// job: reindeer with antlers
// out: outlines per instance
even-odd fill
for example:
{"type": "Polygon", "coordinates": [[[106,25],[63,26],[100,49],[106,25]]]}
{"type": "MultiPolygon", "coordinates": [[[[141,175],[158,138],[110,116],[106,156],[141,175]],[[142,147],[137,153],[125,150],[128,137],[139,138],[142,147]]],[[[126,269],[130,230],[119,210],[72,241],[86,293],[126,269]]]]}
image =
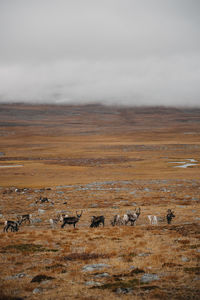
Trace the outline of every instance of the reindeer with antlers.
{"type": "Polygon", "coordinates": [[[76,215],[78,216],[74,217],[76,216],[70,217],[64,217],[63,220],[63,225],[62,223],[61,228],[65,228],[63,227],[67,224],[71,225],[72,223],[75,229],[75,227],[77,222],[78,222],[82,215],[83,211],[81,209],[81,214],[78,214],[76,210],[76,215]]]}
{"type": "Polygon", "coordinates": [[[135,213],[128,213],[123,216],[123,221],[124,225],[126,225],[130,222],[132,227],[134,225],[135,225],[138,218],[139,218],[141,211],[140,207],[136,209],[135,213]]]}

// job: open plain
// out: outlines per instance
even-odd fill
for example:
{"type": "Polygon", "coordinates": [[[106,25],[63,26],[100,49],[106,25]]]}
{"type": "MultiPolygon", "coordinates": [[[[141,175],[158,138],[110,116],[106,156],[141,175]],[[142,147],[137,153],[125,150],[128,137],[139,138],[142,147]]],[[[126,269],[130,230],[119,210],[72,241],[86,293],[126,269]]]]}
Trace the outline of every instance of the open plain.
{"type": "Polygon", "coordinates": [[[73,106],[6,104],[0,104],[0,273],[0,299],[89,299],[200,299],[200,294],[200,145],[200,109],[157,107],[116,107],[96,105],[73,106]],[[139,206],[142,210],[135,226],[125,225],[112,226],[110,222],[116,214],[123,215],[129,212],[134,212],[139,206]],[[5,220],[17,220],[17,215],[32,214],[32,221],[21,225],[18,232],[3,232],[5,220]],[[74,216],[82,210],[82,216],[74,229],[70,224],[61,229],[61,221],[52,226],[48,220],[63,214],[74,216]],[[105,216],[105,227],[90,228],[91,216],[105,216]],[[167,224],[166,217],[168,208],[176,214],[171,224],[167,224]],[[148,215],[157,216],[158,224],[149,224],[148,215]],[[41,198],[47,198],[49,202],[37,201],[41,198]]]}

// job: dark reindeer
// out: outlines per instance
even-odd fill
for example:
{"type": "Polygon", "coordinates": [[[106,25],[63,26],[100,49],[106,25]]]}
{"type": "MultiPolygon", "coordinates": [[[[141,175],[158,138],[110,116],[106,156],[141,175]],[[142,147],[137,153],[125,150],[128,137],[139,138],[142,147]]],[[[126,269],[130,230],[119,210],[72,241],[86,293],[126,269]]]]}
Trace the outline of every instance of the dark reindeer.
{"type": "Polygon", "coordinates": [[[91,219],[91,223],[90,227],[92,228],[97,227],[99,227],[100,224],[102,224],[104,228],[105,218],[104,216],[93,216],[91,219]]]}
{"type": "Polygon", "coordinates": [[[19,229],[19,221],[14,221],[9,220],[5,221],[5,226],[3,230],[4,232],[8,232],[8,228],[9,230],[10,228],[11,232],[17,232],[19,229]]]}
{"type": "Polygon", "coordinates": [[[24,214],[26,215],[17,216],[17,218],[20,226],[23,222],[29,222],[30,225],[32,220],[32,215],[30,214],[24,214]]]}
{"type": "Polygon", "coordinates": [[[167,219],[167,223],[170,224],[171,224],[172,219],[175,217],[175,216],[171,209],[168,209],[166,219],[167,219]]]}
{"type": "Polygon", "coordinates": [[[41,195],[39,201],[38,198],[35,202],[37,205],[38,202],[43,203],[47,202],[48,203],[49,203],[49,199],[47,197],[43,197],[42,199],[41,195]]]}
{"type": "Polygon", "coordinates": [[[75,229],[76,224],[79,220],[82,215],[83,210],[82,212],[81,210],[81,214],[79,214],[76,212],[77,217],[64,217],[63,220],[63,225],[62,223],[61,228],[65,228],[63,227],[67,224],[71,225],[72,223],[75,229]]]}

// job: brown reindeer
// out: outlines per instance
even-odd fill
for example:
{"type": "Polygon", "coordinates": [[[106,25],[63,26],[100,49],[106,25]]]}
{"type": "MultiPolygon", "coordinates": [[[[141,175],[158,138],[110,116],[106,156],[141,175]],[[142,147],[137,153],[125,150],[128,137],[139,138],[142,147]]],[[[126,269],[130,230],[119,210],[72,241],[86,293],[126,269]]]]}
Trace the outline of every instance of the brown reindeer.
{"type": "Polygon", "coordinates": [[[78,214],[76,211],[76,215],[78,216],[74,217],[76,216],[70,217],[64,217],[63,220],[63,225],[62,223],[61,228],[65,228],[63,227],[67,224],[71,225],[72,223],[75,229],[76,224],[79,220],[82,215],[83,211],[81,211],[81,214],[78,214]]]}

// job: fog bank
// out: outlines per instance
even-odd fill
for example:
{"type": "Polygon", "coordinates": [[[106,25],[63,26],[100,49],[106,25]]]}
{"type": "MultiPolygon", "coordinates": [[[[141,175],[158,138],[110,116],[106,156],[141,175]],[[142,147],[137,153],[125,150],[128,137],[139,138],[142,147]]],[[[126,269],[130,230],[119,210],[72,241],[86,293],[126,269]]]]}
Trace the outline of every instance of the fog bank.
{"type": "Polygon", "coordinates": [[[54,1],[49,0],[11,1],[1,0],[0,5],[0,102],[51,103],[65,104],[63,103],[91,103],[137,105],[179,105],[200,106],[200,87],[199,83],[200,75],[200,61],[199,16],[200,2],[196,0],[123,0],[109,0],[105,1],[87,0],[66,1],[62,0],[54,1]]]}

